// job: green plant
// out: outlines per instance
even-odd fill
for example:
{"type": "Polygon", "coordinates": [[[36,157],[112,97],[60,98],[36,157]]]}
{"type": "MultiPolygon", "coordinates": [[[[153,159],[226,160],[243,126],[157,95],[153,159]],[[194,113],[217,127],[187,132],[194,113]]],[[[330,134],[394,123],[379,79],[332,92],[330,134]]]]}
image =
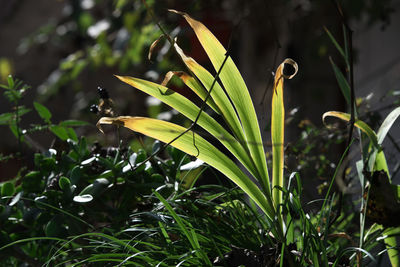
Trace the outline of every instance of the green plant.
{"type": "MultiPolygon", "coordinates": [[[[105,116],[98,121],[98,128],[102,124],[112,124],[126,127],[132,130],[160,140],[167,144],[164,147],[170,145],[200,159],[220,171],[242,189],[259,207],[265,214],[271,232],[278,243],[282,244],[281,265],[285,255],[290,255],[284,251],[292,242],[296,242],[298,248],[302,253],[301,257],[296,259],[304,264],[311,260],[315,266],[328,264],[332,255],[341,255],[333,259],[334,265],[339,263],[343,255],[354,252],[357,256],[352,258],[360,265],[362,253],[372,260],[376,260],[365,248],[372,248],[378,244],[366,238],[364,230],[365,213],[362,217],[360,246],[351,248],[347,242],[337,241],[332,248],[326,239],[337,231],[345,230],[350,222],[341,217],[340,210],[333,216],[335,205],[336,198],[332,191],[332,186],[338,171],[353,141],[349,139],[348,145],[328,186],[328,190],[321,209],[315,219],[310,219],[309,215],[303,211],[300,201],[301,189],[287,188],[283,176],[284,107],[283,102],[283,79],[292,77],[297,71],[297,64],[288,58],[278,67],[273,88],[271,127],[272,151],[272,187],[269,182],[269,176],[254,109],[245,85],[229,54],[205,26],[184,13],[173,11],[183,16],[192,28],[210,59],[216,72],[215,77],[198,64],[191,58],[186,56],[175,40],[169,39],[191,74],[176,72],[168,73],[165,81],[161,85],[135,78],[116,76],[122,81],[161,100],[193,121],[192,126],[187,129],[172,123],[147,118],[122,116],[113,118],[105,116]],[[220,141],[232,154],[256,179],[258,184],[245,175],[236,165],[213,145],[192,130],[194,125],[198,125],[220,141]],[[203,100],[203,105],[199,108],[186,98],[164,86],[172,75],[176,75],[203,100]],[[229,129],[225,129],[204,111],[205,107],[205,103],[224,119],[229,129]],[[284,75],[284,64],[290,64],[296,69],[293,75],[284,75]],[[318,236],[322,235],[326,238],[321,241],[318,236]],[[338,217],[342,218],[340,223],[338,217]],[[369,245],[364,247],[363,243],[369,245]]],[[[335,116],[352,122],[354,117],[354,126],[366,132],[372,143],[369,149],[362,155],[368,155],[368,168],[360,167],[372,173],[381,169],[387,171],[383,153],[379,147],[385,135],[400,112],[396,109],[383,124],[378,144],[378,137],[366,124],[358,120],[352,90],[343,75],[332,61],[336,76],[353,115],[334,112],[328,112],[322,117],[335,116]]],[[[384,239],[388,242],[389,254],[392,262],[397,261],[393,255],[393,237],[384,239]]],[[[339,50],[343,56],[349,56],[349,51],[339,50]]],[[[301,184],[297,175],[297,184],[301,184]]],[[[391,235],[396,232],[389,229],[391,235]]],[[[347,59],[348,67],[351,60],[347,59]]],[[[378,233],[386,233],[385,230],[378,233]]]]}
{"type": "MultiPolygon", "coordinates": [[[[70,237],[89,236],[89,233],[96,232],[93,237],[118,235],[119,232],[125,230],[133,210],[137,212],[145,212],[153,206],[154,199],[148,198],[154,188],[163,188],[163,194],[169,195],[175,190],[180,167],[191,162],[189,158],[176,149],[169,149],[167,159],[156,158],[134,171],[130,171],[137,166],[147,158],[147,153],[144,149],[134,152],[125,147],[104,147],[88,144],[84,137],[77,142],[69,140],[66,147],[54,148],[42,153],[35,154],[35,168],[23,176],[12,181],[0,184],[1,197],[0,202],[0,253],[4,266],[25,262],[35,265],[43,264],[50,260],[57,262],[67,260],[73,261],[84,256],[80,250],[73,251],[68,254],[63,253],[52,260],[50,255],[56,251],[63,242],[68,242],[70,237]]],[[[87,243],[83,238],[72,242],[75,247],[84,247],[87,243]]],[[[155,142],[152,149],[157,149],[159,143],[155,142]]]]}
{"type": "Polygon", "coordinates": [[[0,125],[8,125],[11,131],[17,140],[19,148],[19,152],[21,155],[22,143],[33,146],[37,144],[28,135],[34,132],[48,130],[61,140],[66,141],[70,139],[76,142],[78,141],[78,137],[72,127],[76,127],[88,125],[87,122],[76,120],[68,120],[62,121],[57,124],[51,123],[52,113],[43,105],[37,102],[33,102],[33,106],[39,117],[43,120],[44,124],[32,124],[27,127],[23,127],[21,124],[23,116],[32,110],[23,105],[19,105],[29,87],[21,81],[17,79],[15,79],[10,75],[8,78],[8,84],[0,84],[1,88],[5,89],[4,94],[5,98],[12,104],[12,111],[0,114],[0,125]]]}
{"type": "Polygon", "coordinates": [[[193,76],[185,74],[178,76],[212,108],[222,117],[228,126],[228,130],[205,112],[203,107],[199,108],[188,99],[162,85],[135,78],[116,76],[121,80],[159,99],[180,112],[220,141],[235,157],[257,180],[261,188],[242,172],[237,165],[218,149],[192,130],[193,126],[187,129],[172,123],[148,118],[134,117],[102,117],[97,124],[114,124],[122,126],[160,140],[200,159],[223,173],[242,189],[260,207],[271,222],[278,221],[271,230],[277,239],[284,243],[285,229],[280,210],[283,204],[282,190],[284,186],[283,175],[283,142],[284,128],[283,83],[284,78],[290,78],[295,74],[288,76],[283,74],[284,64],[291,64],[297,73],[297,64],[292,60],[286,60],[279,66],[275,77],[271,131],[272,135],[273,155],[273,167],[272,188],[270,183],[262,141],[257,119],[251,99],[245,84],[237,68],[228,53],[214,36],[203,24],[193,19],[188,14],[172,11],[183,16],[193,29],[211,61],[217,74],[215,77],[191,58],[187,57],[175,41],[171,40],[177,52],[193,76]]]}
{"type": "MultiPolygon", "coordinates": [[[[400,232],[389,221],[372,217],[374,209],[389,215],[400,213],[399,187],[391,184],[385,157],[380,146],[387,133],[400,113],[400,108],[395,109],[385,120],[377,134],[365,123],[357,118],[357,109],[351,87],[335,65],[334,70],[352,113],[328,112],[322,117],[334,116],[347,121],[365,133],[370,141],[362,152],[364,160],[357,163],[358,173],[364,189],[365,179],[371,181],[362,200],[362,212],[359,226],[352,205],[344,205],[344,197],[333,192],[333,184],[354,140],[350,138],[345,150],[327,186],[327,191],[318,210],[307,210],[304,204],[302,182],[298,173],[293,172],[284,179],[284,127],[283,82],[297,73],[297,64],[288,58],[276,70],[273,92],[271,127],[272,151],[272,184],[270,184],[266,158],[252,102],[240,74],[226,50],[204,25],[185,14],[173,11],[182,15],[191,25],[214,65],[216,76],[212,74],[188,57],[170,36],[165,35],[188,68],[189,74],[182,72],[169,72],[161,85],[135,78],[116,76],[121,80],[157,98],[174,108],[194,122],[189,128],[154,119],[138,117],[103,117],[98,124],[112,124],[126,127],[162,141],[165,145],[156,141],[151,148],[134,152],[120,144],[117,148],[89,145],[85,138],[71,138],[68,134],[68,125],[52,124],[50,110],[35,102],[34,107],[45,123],[40,125],[65,141],[66,147],[54,148],[35,155],[35,169],[13,181],[1,184],[0,215],[0,252],[6,266],[27,262],[32,265],[86,265],[109,264],[144,266],[228,266],[241,263],[246,266],[332,266],[376,263],[381,253],[372,254],[372,250],[385,241],[393,265],[396,261],[394,237],[400,232]],[[195,187],[195,182],[204,170],[214,171],[203,167],[200,160],[192,161],[185,153],[198,158],[221,172],[239,187],[207,185],[195,187]],[[200,108],[186,98],[165,86],[174,74],[204,101],[200,108]],[[225,120],[226,128],[205,112],[208,107],[225,120]],[[220,141],[232,155],[228,155],[210,142],[212,135],[220,141]],[[284,74],[285,63],[295,67],[294,74],[284,74]],[[196,133],[195,125],[200,126],[211,135],[196,133]],[[239,168],[238,163],[245,167],[253,177],[248,176],[239,168]],[[386,199],[383,195],[389,195],[392,205],[385,207],[386,199]],[[378,223],[367,228],[366,218],[378,223]],[[186,163],[196,167],[196,171],[184,167],[186,163]],[[243,191],[251,198],[248,202],[244,200],[243,191]]],[[[299,143],[291,147],[307,154],[313,145],[299,143]]],[[[322,152],[315,157],[325,165],[329,165],[322,152]]],[[[151,53],[158,40],[149,48],[151,53]]],[[[324,172],[319,168],[317,175],[324,172]]]]}
{"type": "MultiPolygon", "coordinates": [[[[386,118],[376,134],[367,124],[360,120],[355,120],[354,125],[367,135],[370,144],[361,152],[365,155],[365,159],[357,162],[358,175],[364,190],[368,180],[369,184],[366,192],[367,196],[373,196],[370,200],[368,197],[362,206],[362,211],[360,214],[360,228],[361,230],[359,248],[363,249],[365,241],[364,231],[367,214],[369,213],[371,218],[381,226],[372,228],[372,232],[383,228],[382,234],[386,244],[391,262],[393,266],[399,266],[400,262],[400,258],[396,249],[397,245],[395,233],[399,233],[399,227],[394,228],[382,226],[385,222],[374,219],[377,212],[384,218],[391,216],[400,209],[400,186],[392,185],[389,171],[384,153],[381,146],[388,132],[397,118],[400,116],[400,106],[391,112],[386,118]],[[374,207],[368,203],[377,202],[378,208],[374,207]],[[377,178],[373,178],[381,171],[385,173],[377,178]],[[387,205],[394,208],[385,208],[387,205]],[[375,187],[379,187],[379,192],[375,187]],[[370,192],[376,192],[371,195],[370,192]],[[386,194],[386,198],[382,196],[386,194]]],[[[346,113],[331,111],[323,114],[323,119],[329,116],[336,117],[346,121],[350,121],[351,115],[346,113]]]]}
{"type": "Polygon", "coordinates": [[[339,86],[351,113],[332,111],[326,112],[322,117],[324,122],[326,117],[336,117],[341,119],[350,123],[349,136],[349,140],[351,139],[354,125],[358,130],[358,134],[360,142],[360,151],[361,159],[356,164],[358,176],[362,190],[360,220],[360,228],[359,249],[363,249],[366,242],[366,237],[365,233],[372,233],[378,229],[381,230],[382,238],[385,242],[390,261],[393,266],[400,266],[400,257],[397,250],[398,245],[396,238],[399,228],[394,228],[388,227],[380,220],[376,220],[374,213],[378,213],[384,217],[397,212],[400,208],[399,187],[391,184],[390,173],[387,164],[384,152],[381,146],[390,129],[396,120],[400,115],[400,107],[396,108],[389,113],[381,125],[377,133],[367,124],[359,118],[354,89],[353,72],[352,29],[350,29],[338,3],[337,4],[338,9],[342,18],[344,41],[344,48],[341,47],[329,30],[325,28],[325,30],[344,61],[347,72],[348,80],[331,58],[330,61],[339,86]],[[368,216],[381,226],[376,227],[373,225],[369,230],[365,229],[365,222],[368,216]],[[363,145],[364,135],[368,138],[368,145],[363,145]],[[379,178],[375,178],[379,173],[384,171],[385,175],[379,175],[379,178]]]}
{"type": "Polygon", "coordinates": [[[13,112],[3,113],[0,116],[0,125],[8,125],[10,129],[13,134],[17,139],[18,145],[21,151],[21,144],[24,140],[23,135],[23,131],[20,125],[21,121],[21,117],[31,110],[20,104],[20,100],[21,101],[25,93],[29,88],[29,86],[25,85],[22,81],[14,80],[10,74],[7,80],[8,84],[0,84],[1,88],[5,89],[3,94],[8,101],[12,104],[13,112]]]}

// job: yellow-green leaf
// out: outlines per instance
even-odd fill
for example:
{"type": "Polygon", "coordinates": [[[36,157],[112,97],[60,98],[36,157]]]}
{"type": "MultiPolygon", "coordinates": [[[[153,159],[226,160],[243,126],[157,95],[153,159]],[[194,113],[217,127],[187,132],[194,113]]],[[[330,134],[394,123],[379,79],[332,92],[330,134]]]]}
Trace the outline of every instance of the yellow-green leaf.
{"type": "MultiPolygon", "coordinates": [[[[385,156],[383,152],[380,147],[380,143],[378,141],[378,136],[366,123],[362,121],[357,119],[354,123],[354,125],[366,134],[370,140],[372,145],[372,150],[370,151],[371,155],[370,160],[368,165],[371,172],[382,170],[386,172],[388,175],[390,177],[385,156]]],[[[336,111],[331,111],[324,113],[322,118],[324,122],[326,117],[330,116],[339,118],[345,121],[350,121],[351,116],[350,114],[336,111]]]]}
{"type": "MultiPolygon", "coordinates": [[[[198,158],[218,170],[230,179],[244,191],[263,211],[272,220],[275,215],[272,205],[267,200],[265,196],[257,186],[240,170],[238,166],[223,153],[200,136],[195,133],[188,131],[173,142],[171,145],[194,157],[198,154],[198,158]],[[193,139],[195,137],[195,146],[193,139]]],[[[181,134],[187,130],[178,125],[168,122],[149,118],[122,116],[117,118],[104,117],[99,120],[98,125],[105,124],[112,124],[126,127],[136,132],[138,132],[166,143],[170,142],[181,134]]]]}
{"type": "MultiPolygon", "coordinates": [[[[248,148],[255,163],[260,173],[261,177],[259,177],[261,183],[265,191],[268,191],[270,187],[264,149],[262,145],[262,140],[257,118],[253,104],[247,87],[239,71],[229,55],[220,73],[219,77],[226,91],[229,96],[240,119],[241,124],[243,128],[248,148]]],[[[169,10],[182,15],[193,29],[202,46],[210,59],[216,71],[218,71],[225,60],[227,51],[225,49],[213,34],[200,22],[192,18],[187,14],[173,10],[169,10]]]]}
{"type": "MultiPolygon", "coordinates": [[[[357,119],[354,123],[354,125],[362,131],[368,136],[374,147],[379,148],[377,136],[375,132],[364,122],[360,120],[357,119]]],[[[325,122],[325,118],[328,117],[335,117],[343,120],[349,122],[351,117],[351,115],[347,113],[335,111],[331,111],[324,113],[322,117],[323,122],[325,122]]]]}
{"type": "Polygon", "coordinates": [[[239,139],[243,143],[245,143],[245,138],[241,124],[238,117],[237,118],[236,112],[229,99],[224,92],[218,81],[214,82],[215,79],[213,75],[212,75],[192,58],[186,56],[181,48],[175,43],[175,48],[177,52],[181,57],[183,61],[190,70],[200,81],[208,92],[212,86],[211,96],[218,107],[224,119],[231,129],[235,137],[239,139]],[[214,86],[212,88],[213,82],[214,86]]]}
{"type": "Polygon", "coordinates": [[[272,152],[273,156],[272,160],[273,164],[272,176],[273,190],[273,198],[276,209],[283,201],[282,199],[283,193],[280,189],[274,187],[277,186],[283,188],[284,184],[283,178],[284,162],[284,126],[285,114],[283,92],[283,87],[284,79],[286,78],[290,79],[297,73],[298,67],[296,62],[291,59],[285,59],[280,65],[277,70],[275,76],[273,91],[272,101],[271,118],[271,130],[272,152]],[[295,70],[294,74],[287,76],[283,73],[285,64],[289,64],[293,66],[295,70]]]}
{"type": "MultiPolygon", "coordinates": [[[[175,109],[191,120],[194,121],[200,111],[198,107],[185,97],[164,86],[140,79],[126,76],[115,76],[122,81],[156,98],[175,109]]],[[[222,126],[206,113],[202,112],[197,122],[197,124],[214,136],[250,171],[251,174],[257,177],[258,172],[254,164],[249,157],[245,149],[243,148],[241,143],[237,140],[226,130],[222,126]]]]}
{"type": "MultiPolygon", "coordinates": [[[[169,71],[165,76],[165,77],[161,85],[165,86],[169,83],[170,79],[174,76],[178,77],[178,78],[204,101],[207,96],[207,90],[193,77],[186,73],[182,71],[169,71]]],[[[213,100],[212,97],[208,97],[207,102],[207,103],[217,114],[221,113],[218,107],[213,100]]]]}

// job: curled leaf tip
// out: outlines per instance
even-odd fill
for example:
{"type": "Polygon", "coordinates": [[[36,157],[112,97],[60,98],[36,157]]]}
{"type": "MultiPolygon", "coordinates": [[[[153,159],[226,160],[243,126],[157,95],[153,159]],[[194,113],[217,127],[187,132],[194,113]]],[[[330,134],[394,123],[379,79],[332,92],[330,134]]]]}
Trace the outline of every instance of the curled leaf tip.
{"type": "Polygon", "coordinates": [[[96,126],[101,133],[104,134],[104,132],[101,126],[100,120],[102,119],[100,119],[96,124],[96,126]]]}
{"type": "Polygon", "coordinates": [[[282,63],[282,76],[286,79],[291,79],[297,74],[298,70],[298,65],[294,60],[290,58],[286,58],[282,63]],[[287,64],[291,65],[294,69],[294,73],[290,75],[287,75],[283,73],[283,72],[285,65],[286,64],[287,64]]]}
{"type": "Polygon", "coordinates": [[[151,61],[151,56],[152,58],[153,51],[157,46],[160,41],[167,36],[164,35],[166,34],[163,34],[159,36],[150,46],[148,54],[148,60],[151,61]]]}
{"type": "Polygon", "coordinates": [[[123,117],[115,117],[117,118],[109,117],[103,117],[99,119],[99,120],[96,124],[96,126],[99,130],[101,132],[104,134],[104,132],[101,126],[103,124],[111,124],[120,126],[124,126],[125,124],[123,117]]]}
{"type": "Polygon", "coordinates": [[[180,77],[184,74],[183,73],[182,71],[169,71],[165,76],[163,81],[162,81],[161,85],[166,87],[171,79],[172,79],[172,77],[176,75],[176,76],[180,77]]]}
{"type": "Polygon", "coordinates": [[[170,12],[174,13],[184,16],[188,14],[186,13],[172,9],[168,9],[169,13],[170,12]]]}

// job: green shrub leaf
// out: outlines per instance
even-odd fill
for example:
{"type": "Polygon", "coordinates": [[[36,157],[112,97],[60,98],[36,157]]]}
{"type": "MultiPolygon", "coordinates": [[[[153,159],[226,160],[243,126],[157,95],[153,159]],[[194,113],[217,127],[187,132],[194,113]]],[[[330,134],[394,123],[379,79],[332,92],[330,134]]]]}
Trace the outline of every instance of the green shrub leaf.
{"type": "Polygon", "coordinates": [[[89,202],[93,200],[93,196],[89,194],[85,194],[83,195],[79,195],[74,197],[73,200],[74,201],[80,203],[85,203],[89,202]]]}
{"type": "Polygon", "coordinates": [[[46,123],[50,124],[51,122],[50,120],[52,116],[51,112],[44,106],[41,104],[37,102],[34,102],[34,107],[36,110],[38,114],[46,123]]]}
{"type": "Polygon", "coordinates": [[[59,187],[63,190],[67,190],[65,189],[70,188],[71,183],[69,179],[67,177],[63,176],[61,178],[60,176],[59,183],[59,187]]]}
{"type": "Polygon", "coordinates": [[[13,183],[11,182],[7,182],[3,184],[1,188],[1,194],[3,197],[8,196],[12,196],[15,192],[15,187],[13,183]]]}
{"type": "Polygon", "coordinates": [[[49,130],[59,138],[64,141],[65,141],[69,138],[69,134],[65,127],[60,126],[56,125],[52,125],[49,130]]]}

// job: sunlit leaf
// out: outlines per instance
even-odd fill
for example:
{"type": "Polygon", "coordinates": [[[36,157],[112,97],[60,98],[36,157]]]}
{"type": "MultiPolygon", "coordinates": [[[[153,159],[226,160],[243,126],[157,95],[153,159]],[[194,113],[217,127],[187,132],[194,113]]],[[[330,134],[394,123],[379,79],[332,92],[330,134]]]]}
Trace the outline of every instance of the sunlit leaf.
{"type": "Polygon", "coordinates": [[[284,135],[285,113],[283,93],[283,84],[285,78],[290,79],[294,76],[297,72],[298,67],[296,62],[291,59],[286,59],[278,68],[275,75],[275,79],[274,83],[272,100],[271,119],[271,134],[273,161],[272,178],[273,188],[273,197],[276,207],[283,203],[282,197],[284,193],[277,188],[283,188],[284,186],[283,176],[284,164],[284,135]],[[289,64],[296,70],[293,74],[289,76],[284,75],[284,68],[285,64],[289,64]]]}
{"type": "Polygon", "coordinates": [[[199,64],[192,58],[186,56],[181,48],[175,43],[175,48],[178,53],[186,65],[194,74],[200,81],[208,92],[212,87],[211,97],[216,104],[225,121],[233,131],[233,135],[239,140],[244,143],[246,141],[241,124],[234,108],[231,103],[231,102],[220,85],[218,81],[215,81],[215,77],[199,64]]]}
{"type": "MultiPolygon", "coordinates": [[[[255,145],[262,143],[262,140],[255,110],[247,87],[239,71],[230,56],[225,60],[227,51],[225,49],[213,34],[200,22],[191,18],[188,14],[171,10],[171,11],[182,15],[193,29],[200,42],[210,59],[216,71],[220,69],[224,61],[226,61],[219,76],[220,79],[231,100],[238,115],[242,126],[249,151],[260,173],[260,181],[266,193],[270,187],[269,179],[265,156],[264,150],[263,146],[255,145]]],[[[216,99],[214,99],[217,104],[218,105],[216,99]]]]}
{"type": "MultiPolygon", "coordinates": [[[[400,107],[399,107],[395,109],[385,118],[385,119],[378,131],[377,136],[377,141],[378,145],[382,145],[383,142],[387,134],[396,120],[400,115],[400,107]]],[[[390,177],[389,171],[387,165],[387,164],[383,151],[373,151],[373,152],[370,157],[369,161],[369,165],[370,169],[373,168],[377,171],[382,170],[384,170],[388,175],[390,177]]]]}
{"type": "Polygon", "coordinates": [[[81,203],[85,203],[89,202],[93,200],[93,196],[88,194],[83,194],[85,195],[79,195],[74,197],[73,200],[75,202],[81,203]]]}
{"type": "Polygon", "coordinates": [[[165,35],[163,34],[157,38],[150,46],[148,54],[148,60],[151,61],[151,58],[154,50],[157,46],[160,41],[165,38],[165,35]]]}
{"type": "MultiPolygon", "coordinates": [[[[388,175],[390,177],[384,153],[381,149],[377,134],[364,122],[360,120],[355,120],[354,125],[366,134],[371,142],[372,146],[372,150],[368,152],[371,152],[369,163],[368,165],[371,172],[376,171],[384,170],[388,175]]],[[[330,111],[323,114],[323,120],[324,122],[326,117],[330,116],[339,118],[345,121],[350,121],[351,115],[347,113],[340,112],[334,111],[330,111]]]]}
{"type": "MultiPolygon", "coordinates": [[[[186,73],[182,71],[169,71],[166,75],[161,85],[166,86],[169,82],[172,77],[175,76],[177,77],[195,93],[204,101],[207,95],[207,92],[203,86],[194,78],[186,73]]],[[[213,100],[211,96],[207,99],[207,103],[216,113],[220,114],[219,108],[218,107],[213,100]]]]}
{"type": "Polygon", "coordinates": [[[99,120],[98,125],[105,124],[112,124],[126,127],[136,132],[138,132],[166,143],[170,142],[177,137],[171,145],[194,157],[198,154],[198,158],[218,170],[229,178],[254,200],[257,204],[265,213],[270,218],[274,218],[274,212],[272,203],[268,203],[267,199],[258,187],[240,170],[238,166],[223,153],[200,136],[190,131],[184,134],[178,138],[179,135],[186,131],[186,129],[176,124],[149,118],[124,116],[114,118],[104,117],[99,120]]]}
{"type": "MultiPolygon", "coordinates": [[[[374,146],[374,147],[379,148],[377,136],[375,132],[364,122],[360,120],[356,120],[353,124],[367,135],[374,146]]],[[[349,122],[351,117],[351,115],[350,114],[336,111],[331,111],[324,113],[322,117],[323,122],[325,123],[326,116],[327,117],[336,117],[345,121],[349,122]]]]}
{"type": "Polygon", "coordinates": [[[389,114],[385,119],[378,131],[377,136],[378,140],[378,144],[382,144],[387,134],[391,128],[393,124],[397,119],[400,115],[400,107],[398,107],[391,112],[389,114]]]}
{"type": "Polygon", "coordinates": [[[17,203],[18,203],[22,196],[23,192],[21,192],[21,191],[17,193],[12,199],[9,204],[9,206],[13,206],[17,203]]]}
{"type": "MultiPolygon", "coordinates": [[[[201,110],[189,100],[178,93],[173,91],[170,89],[161,85],[140,79],[124,76],[115,76],[122,81],[150,95],[155,97],[178,111],[191,120],[194,121],[201,110]]],[[[256,168],[241,143],[211,117],[206,112],[202,112],[197,123],[200,126],[218,139],[256,178],[258,173],[256,168]]]]}

